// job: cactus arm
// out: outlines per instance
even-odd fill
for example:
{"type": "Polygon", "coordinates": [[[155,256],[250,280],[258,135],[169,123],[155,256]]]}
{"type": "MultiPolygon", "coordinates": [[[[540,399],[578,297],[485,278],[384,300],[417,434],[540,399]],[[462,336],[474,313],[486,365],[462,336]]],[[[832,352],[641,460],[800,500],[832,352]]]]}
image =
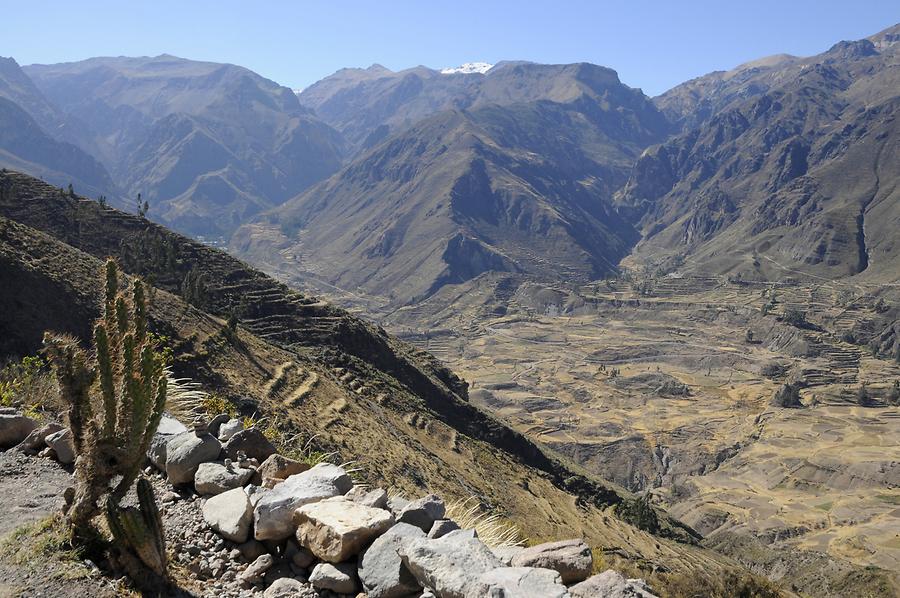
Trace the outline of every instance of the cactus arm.
{"type": "Polygon", "coordinates": [[[137,485],[139,508],[127,507],[119,508],[111,496],[106,503],[106,516],[115,540],[135,553],[147,567],[162,577],[167,576],[167,563],[162,522],[150,483],[142,478],[137,485]]]}
{"type": "Polygon", "coordinates": [[[109,340],[106,328],[103,324],[97,324],[94,336],[96,349],[100,388],[104,413],[103,434],[106,438],[113,434],[115,423],[115,388],[113,378],[113,361],[110,354],[109,340]]]}
{"type": "Polygon", "coordinates": [[[133,292],[134,326],[134,333],[137,344],[143,343],[146,337],[147,327],[146,301],[143,288],[143,284],[138,280],[133,283],[133,292]]]}
{"type": "Polygon", "coordinates": [[[163,569],[165,569],[166,552],[165,545],[165,537],[162,525],[162,520],[156,502],[154,493],[150,482],[145,478],[141,478],[137,484],[137,492],[140,508],[145,522],[150,532],[150,537],[154,540],[156,554],[160,556],[162,563],[163,569]]]}

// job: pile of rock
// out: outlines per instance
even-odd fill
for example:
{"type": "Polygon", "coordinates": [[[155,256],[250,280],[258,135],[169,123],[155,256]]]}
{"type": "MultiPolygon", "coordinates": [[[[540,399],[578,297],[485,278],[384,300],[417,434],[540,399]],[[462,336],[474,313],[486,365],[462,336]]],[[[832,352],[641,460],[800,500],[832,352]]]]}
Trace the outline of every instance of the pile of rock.
{"type": "MultiPolygon", "coordinates": [[[[328,463],[311,465],[285,457],[255,428],[244,429],[240,420],[219,416],[208,424],[188,428],[173,418],[164,417],[148,452],[148,460],[161,472],[156,481],[160,487],[169,543],[179,563],[209,585],[213,595],[221,597],[261,593],[268,598],[346,596],[444,598],[563,598],[626,597],[653,598],[649,589],[639,580],[627,580],[613,571],[591,576],[594,562],[590,548],[581,540],[569,540],[528,547],[488,547],[473,529],[463,529],[448,517],[444,502],[433,494],[412,501],[390,496],[384,490],[355,485],[344,468],[328,463]]],[[[53,424],[39,428],[16,421],[24,433],[17,442],[24,451],[52,450],[61,461],[69,457],[64,447],[68,431],[53,424]]]]}
{"type": "Polygon", "coordinates": [[[0,408],[0,450],[13,447],[27,454],[55,458],[63,464],[70,464],[74,462],[75,454],[70,431],[59,424],[54,422],[41,426],[34,420],[11,408],[0,408]]]}

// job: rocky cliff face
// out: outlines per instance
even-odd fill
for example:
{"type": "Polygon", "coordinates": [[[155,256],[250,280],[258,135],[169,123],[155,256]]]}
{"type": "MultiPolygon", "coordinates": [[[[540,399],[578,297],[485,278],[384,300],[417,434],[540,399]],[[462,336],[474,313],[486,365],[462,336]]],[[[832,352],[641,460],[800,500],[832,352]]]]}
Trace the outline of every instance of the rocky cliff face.
{"type": "Polygon", "coordinates": [[[621,210],[638,221],[645,237],[635,252],[639,260],[673,264],[687,259],[702,261],[707,269],[756,278],[778,278],[794,267],[831,278],[854,275],[871,269],[871,276],[893,275],[897,259],[884,222],[896,220],[896,172],[890,165],[898,160],[897,110],[900,100],[897,91],[897,46],[884,41],[891,37],[889,32],[862,41],[840,43],[821,55],[803,59],[785,57],[725,74],[714,74],[686,84],[658,98],[657,103],[672,117],[682,118],[686,131],[660,146],[647,150],[635,164],[630,179],[616,197],[621,210]]]}

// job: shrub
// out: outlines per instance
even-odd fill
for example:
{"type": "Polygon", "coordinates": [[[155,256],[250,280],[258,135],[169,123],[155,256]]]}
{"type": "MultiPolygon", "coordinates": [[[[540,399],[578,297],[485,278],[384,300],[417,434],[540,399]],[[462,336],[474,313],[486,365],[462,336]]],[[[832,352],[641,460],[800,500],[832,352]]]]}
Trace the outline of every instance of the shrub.
{"type": "Polygon", "coordinates": [[[769,379],[775,379],[783,377],[788,372],[788,366],[784,364],[775,361],[771,361],[763,365],[761,369],[761,375],[769,379]]]}
{"type": "Polygon", "coordinates": [[[652,533],[657,533],[660,529],[659,519],[654,509],[650,504],[650,495],[648,493],[643,496],[632,499],[626,499],[616,506],[616,513],[620,519],[642,530],[652,533]]]}
{"type": "Polygon", "coordinates": [[[720,577],[698,571],[689,573],[671,574],[665,576],[659,590],[662,598],[780,598],[784,595],[776,585],[764,578],[756,576],[744,571],[730,570],[720,577]]]}
{"type": "Polygon", "coordinates": [[[790,325],[801,328],[807,326],[808,324],[805,313],[795,308],[786,309],[782,318],[782,321],[790,325]]]}
{"type": "Polygon", "coordinates": [[[476,529],[477,537],[487,545],[493,548],[502,547],[521,546],[525,543],[518,528],[505,520],[499,514],[483,512],[474,496],[465,500],[452,502],[447,505],[446,516],[451,519],[464,529],[476,529]]]}
{"type": "Polygon", "coordinates": [[[786,408],[795,408],[802,407],[801,399],[799,391],[799,386],[795,384],[787,383],[781,386],[774,396],[771,402],[771,406],[786,408]]]}
{"type": "Polygon", "coordinates": [[[870,405],[870,396],[867,387],[866,383],[862,383],[858,389],[856,397],[858,405],[865,407],[870,405]]]}

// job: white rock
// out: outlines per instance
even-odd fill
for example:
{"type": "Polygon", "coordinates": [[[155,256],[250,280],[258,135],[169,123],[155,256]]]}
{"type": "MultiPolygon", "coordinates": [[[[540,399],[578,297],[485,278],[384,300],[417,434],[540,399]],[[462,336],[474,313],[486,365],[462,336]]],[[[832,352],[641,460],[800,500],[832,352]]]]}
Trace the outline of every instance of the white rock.
{"type": "Polygon", "coordinates": [[[318,593],[309,585],[292,578],[286,577],[275,580],[263,594],[263,598],[318,598],[318,593]]]}
{"type": "Polygon", "coordinates": [[[0,413],[0,449],[10,448],[22,442],[33,430],[37,428],[37,423],[32,419],[17,413],[13,410],[8,410],[11,412],[0,413]]]}
{"type": "Polygon", "coordinates": [[[387,509],[388,499],[387,492],[383,489],[379,488],[371,490],[367,490],[364,486],[355,486],[347,493],[346,498],[360,504],[371,507],[383,509],[387,509]]]}
{"type": "Polygon", "coordinates": [[[76,456],[71,433],[68,427],[49,435],[45,439],[46,445],[54,451],[59,462],[65,464],[70,464],[74,462],[76,456]]]}
{"type": "Polygon", "coordinates": [[[637,579],[627,579],[617,572],[612,570],[607,570],[570,587],[569,590],[572,598],[657,598],[643,580],[637,579]]]}
{"type": "Polygon", "coordinates": [[[414,539],[399,549],[404,564],[422,586],[432,589],[439,598],[465,598],[484,573],[501,566],[500,562],[486,545],[478,539],[459,536],[457,531],[438,539],[414,539]]]}
{"type": "Polygon", "coordinates": [[[161,471],[165,471],[166,461],[166,448],[169,441],[175,436],[188,431],[185,425],[173,417],[164,414],[162,417],[148,449],[147,455],[152,464],[161,471]]]}
{"type": "Polygon", "coordinates": [[[593,566],[593,559],[590,547],[582,540],[574,539],[547,543],[526,548],[511,559],[511,566],[516,567],[535,567],[555,570],[560,573],[563,583],[568,584],[576,583],[585,580],[591,573],[593,566]]]}
{"type": "Polygon", "coordinates": [[[316,588],[325,590],[329,590],[341,594],[356,594],[360,587],[356,573],[356,569],[353,563],[342,563],[338,564],[324,563],[320,563],[313,568],[309,578],[310,583],[316,588]]]}
{"type": "Polygon", "coordinates": [[[232,465],[230,468],[221,463],[216,462],[200,463],[194,478],[194,484],[197,492],[203,495],[213,495],[244,486],[254,474],[254,470],[247,468],[243,468],[232,465]]]}
{"type": "Polygon", "coordinates": [[[545,569],[526,567],[502,567],[487,572],[481,575],[468,592],[468,598],[570,598],[568,591],[562,583],[560,575],[555,571],[545,569]]]}
{"type": "Polygon", "coordinates": [[[421,586],[416,579],[403,564],[399,552],[403,545],[413,539],[425,539],[425,533],[417,527],[403,523],[397,523],[374,541],[360,556],[358,574],[369,598],[396,598],[405,597],[419,590],[421,586]]]}
{"type": "Polygon", "coordinates": [[[394,519],[391,513],[385,510],[369,507],[339,497],[301,506],[295,511],[294,521],[297,526],[297,539],[300,545],[308,549],[318,558],[331,563],[340,563],[356,555],[373,540],[384,532],[394,524],[394,519]]]}
{"type": "Polygon", "coordinates": [[[245,571],[240,574],[239,579],[246,584],[255,584],[261,582],[265,573],[274,565],[275,561],[274,557],[270,554],[266,553],[261,555],[249,565],[245,571]]]}
{"type": "Polygon", "coordinates": [[[236,488],[209,498],[203,505],[202,512],[204,519],[209,526],[227,540],[240,544],[246,542],[248,538],[253,517],[253,509],[249,499],[243,488],[236,488]]]}
{"type": "Polygon", "coordinates": [[[46,447],[45,439],[48,436],[63,429],[61,425],[55,422],[51,422],[39,428],[32,430],[25,439],[16,446],[16,449],[27,454],[34,454],[46,447]]]}
{"type": "Polygon", "coordinates": [[[281,540],[291,536],[296,529],[292,521],[294,511],[302,506],[332,497],[342,495],[352,487],[352,480],[342,468],[328,463],[321,463],[306,471],[290,476],[286,480],[264,494],[257,503],[254,511],[255,529],[255,537],[259,540],[281,540]]]}
{"type": "Polygon", "coordinates": [[[241,420],[236,418],[232,418],[220,426],[218,436],[219,442],[227,442],[230,438],[243,429],[243,424],[241,420]]]}
{"type": "Polygon", "coordinates": [[[442,519],[445,515],[445,504],[438,496],[431,494],[411,502],[404,506],[397,517],[398,522],[406,523],[417,526],[425,532],[428,533],[436,520],[442,519]]]}
{"type": "Polygon", "coordinates": [[[221,443],[214,437],[208,434],[202,434],[198,435],[192,431],[173,436],[166,445],[166,471],[170,483],[174,485],[193,482],[195,474],[201,463],[215,461],[220,455],[222,448],[221,443]]]}
{"type": "Polygon", "coordinates": [[[492,551],[505,566],[511,566],[512,559],[523,551],[525,547],[517,546],[500,546],[498,547],[493,547],[492,551]]]}

